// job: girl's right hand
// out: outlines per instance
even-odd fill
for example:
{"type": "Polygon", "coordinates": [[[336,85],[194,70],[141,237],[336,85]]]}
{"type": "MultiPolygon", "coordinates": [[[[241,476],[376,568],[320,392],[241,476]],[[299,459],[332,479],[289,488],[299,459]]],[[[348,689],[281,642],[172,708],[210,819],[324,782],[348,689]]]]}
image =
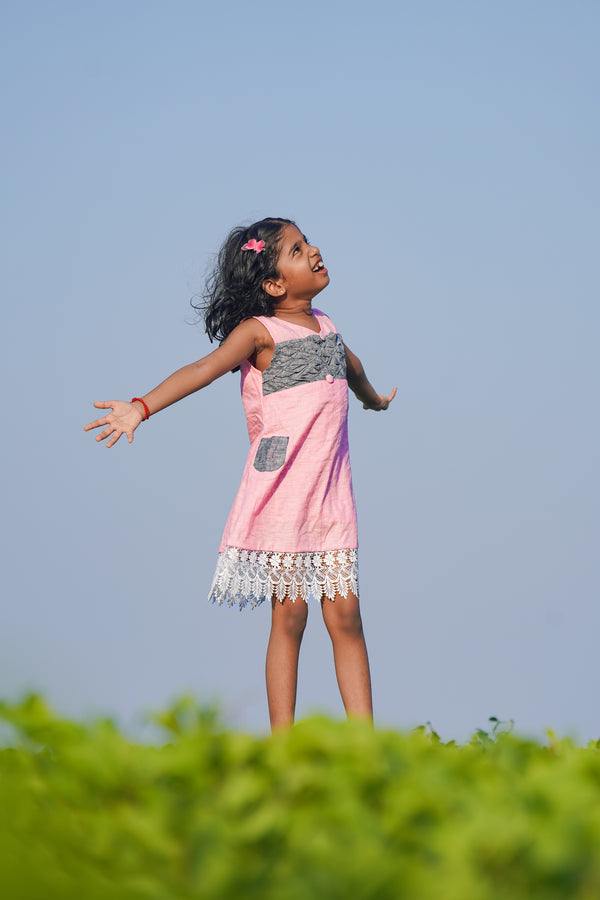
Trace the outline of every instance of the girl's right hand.
{"type": "Polygon", "coordinates": [[[379,401],[379,405],[375,407],[366,403],[363,404],[363,409],[369,409],[377,411],[382,411],[387,410],[390,404],[396,395],[397,391],[397,387],[394,387],[390,394],[386,396],[381,394],[377,394],[379,401]]]}
{"type": "Polygon", "coordinates": [[[106,426],[103,432],[96,436],[96,441],[101,441],[110,438],[106,445],[107,449],[111,447],[118,441],[122,434],[126,434],[129,443],[132,443],[135,430],[143,419],[143,415],[135,404],[123,401],[95,401],[94,406],[100,409],[112,409],[111,413],[87,424],[83,429],[87,431],[99,427],[106,426]]]}

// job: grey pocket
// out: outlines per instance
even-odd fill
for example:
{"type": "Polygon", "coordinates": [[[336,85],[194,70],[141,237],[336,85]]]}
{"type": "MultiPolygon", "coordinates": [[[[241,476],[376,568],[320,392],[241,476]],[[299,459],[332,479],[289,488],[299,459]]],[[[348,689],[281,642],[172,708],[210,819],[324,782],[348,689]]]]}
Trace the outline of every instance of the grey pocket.
{"type": "Polygon", "coordinates": [[[254,468],[261,472],[274,471],[282,467],[285,461],[289,437],[279,436],[274,436],[261,439],[254,462],[254,468]]]}

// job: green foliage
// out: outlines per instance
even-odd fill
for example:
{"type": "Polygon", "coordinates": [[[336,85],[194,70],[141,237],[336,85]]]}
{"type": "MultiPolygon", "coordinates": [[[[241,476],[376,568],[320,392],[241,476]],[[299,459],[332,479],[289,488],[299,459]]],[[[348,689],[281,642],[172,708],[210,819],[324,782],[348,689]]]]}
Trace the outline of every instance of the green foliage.
{"type": "Polygon", "coordinates": [[[12,726],[16,738],[0,752],[0,885],[10,900],[186,900],[191,897],[212,900],[348,900],[429,900],[523,900],[532,898],[586,900],[600,896],[600,755],[597,741],[582,749],[549,733],[548,747],[514,736],[511,726],[494,719],[491,731],[478,730],[464,747],[442,741],[429,724],[408,735],[374,729],[361,722],[340,723],[317,718],[301,722],[292,731],[261,739],[225,729],[215,709],[200,707],[188,696],[152,719],[166,731],[168,743],[161,746],[136,745],[124,737],[109,719],[82,725],[58,718],[37,695],[16,704],[0,703],[0,718],[12,726]]]}

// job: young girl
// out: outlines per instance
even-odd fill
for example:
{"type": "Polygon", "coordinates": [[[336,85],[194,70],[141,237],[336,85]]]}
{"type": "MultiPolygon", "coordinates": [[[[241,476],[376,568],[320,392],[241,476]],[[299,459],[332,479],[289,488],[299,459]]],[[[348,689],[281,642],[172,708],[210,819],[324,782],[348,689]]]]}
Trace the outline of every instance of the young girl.
{"type": "Polygon", "coordinates": [[[347,348],[329,317],[312,307],[312,300],[331,280],[320,253],[289,219],[269,218],[232,231],[220,251],[215,269],[208,281],[202,309],[209,338],[220,340],[219,349],[174,373],[143,397],[127,401],[94,402],[96,407],[113,411],[85,426],[85,430],[104,428],[96,438],[111,448],[124,433],[131,444],[136,427],[148,417],[233,370],[241,369],[241,390],[251,445],[240,487],[224,531],[210,597],[212,602],[254,606],[268,599],[272,607],[272,621],[266,661],[266,681],[271,728],[289,727],[294,717],[299,652],[311,594],[321,603],[323,616],[332,643],[338,685],[347,714],[372,719],[370,672],[358,601],[357,525],[347,442],[348,385],[366,409],[385,410],[396,394],[396,387],[387,397],[377,393],[369,383],[359,359],[347,348]]]}

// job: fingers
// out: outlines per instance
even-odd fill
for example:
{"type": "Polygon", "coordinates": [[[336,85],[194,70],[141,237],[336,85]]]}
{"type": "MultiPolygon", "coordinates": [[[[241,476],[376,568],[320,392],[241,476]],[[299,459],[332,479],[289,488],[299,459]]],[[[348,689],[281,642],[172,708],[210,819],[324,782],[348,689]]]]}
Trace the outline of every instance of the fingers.
{"type": "Polygon", "coordinates": [[[88,431],[94,428],[102,426],[108,424],[107,417],[103,417],[87,424],[84,428],[84,431],[88,431]]]}
{"type": "Polygon", "coordinates": [[[120,429],[114,427],[113,426],[111,430],[107,429],[96,439],[100,440],[106,437],[110,437],[106,444],[107,449],[113,447],[124,432],[120,429]]]}
{"type": "Polygon", "coordinates": [[[84,428],[86,431],[96,427],[107,426],[103,432],[96,436],[95,440],[98,442],[102,441],[109,437],[113,436],[111,441],[106,446],[112,446],[123,432],[111,423],[107,417],[88,424],[84,428]]]}
{"type": "Polygon", "coordinates": [[[382,395],[379,395],[381,400],[381,404],[379,408],[380,411],[384,411],[387,410],[390,404],[393,400],[396,395],[397,391],[397,387],[394,387],[390,394],[386,396],[382,395]]]}
{"type": "Polygon", "coordinates": [[[379,406],[374,406],[369,403],[363,403],[363,409],[367,410],[382,411],[387,410],[390,404],[395,397],[397,392],[397,387],[394,387],[390,394],[387,396],[380,394],[376,394],[379,399],[379,406]]]}
{"type": "Polygon", "coordinates": [[[386,397],[382,396],[382,403],[381,410],[387,410],[390,404],[393,400],[396,395],[397,391],[397,387],[394,387],[390,394],[386,397]]]}
{"type": "Polygon", "coordinates": [[[96,436],[96,441],[102,441],[109,437],[113,435],[116,430],[114,426],[113,426],[108,423],[104,423],[109,425],[103,432],[96,436]]]}
{"type": "MultiPolygon", "coordinates": [[[[106,416],[89,423],[84,427],[84,431],[88,431],[94,428],[104,425],[108,424],[108,417],[106,416]]],[[[102,409],[112,409],[114,405],[114,401],[95,401],[93,405],[97,408],[102,409]]]]}

